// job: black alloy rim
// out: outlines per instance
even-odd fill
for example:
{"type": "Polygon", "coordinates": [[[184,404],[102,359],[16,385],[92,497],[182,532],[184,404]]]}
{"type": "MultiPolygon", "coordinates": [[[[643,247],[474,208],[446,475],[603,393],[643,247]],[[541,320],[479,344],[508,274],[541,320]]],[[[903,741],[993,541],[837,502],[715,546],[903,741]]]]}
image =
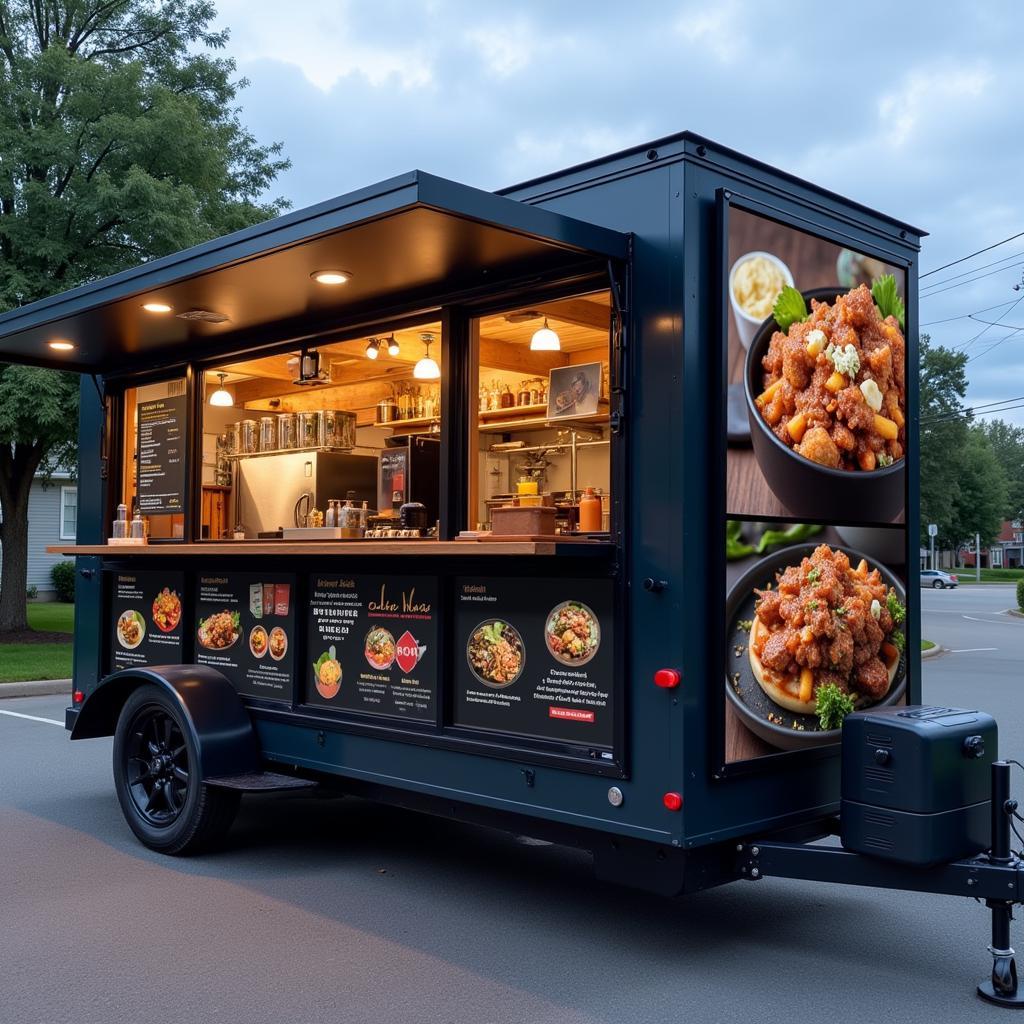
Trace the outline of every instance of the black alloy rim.
{"type": "Polygon", "coordinates": [[[129,732],[126,751],[127,782],[131,797],[141,817],[149,824],[161,828],[170,826],[179,816],[186,803],[190,782],[187,745],[180,726],[167,711],[157,705],[141,708],[134,719],[129,732]]]}

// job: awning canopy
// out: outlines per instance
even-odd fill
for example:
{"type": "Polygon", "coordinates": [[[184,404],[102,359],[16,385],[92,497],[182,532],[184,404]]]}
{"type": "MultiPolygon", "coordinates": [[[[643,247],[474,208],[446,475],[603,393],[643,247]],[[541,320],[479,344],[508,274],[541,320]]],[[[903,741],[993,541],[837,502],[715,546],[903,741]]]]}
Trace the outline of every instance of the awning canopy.
{"type": "Polygon", "coordinates": [[[542,281],[627,255],[627,235],[417,171],[267,222],[0,315],[0,360],[99,373],[169,364],[238,347],[302,337],[353,323],[381,309],[436,304],[443,298],[534,276],[542,281]],[[344,270],[352,276],[345,285],[330,287],[315,282],[311,275],[322,270],[344,270]],[[144,302],[170,305],[170,313],[147,313],[144,302]],[[50,348],[54,340],[75,346],[63,354],[50,348]],[[199,317],[203,313],[227,318],[218,324],[199,317]]]}

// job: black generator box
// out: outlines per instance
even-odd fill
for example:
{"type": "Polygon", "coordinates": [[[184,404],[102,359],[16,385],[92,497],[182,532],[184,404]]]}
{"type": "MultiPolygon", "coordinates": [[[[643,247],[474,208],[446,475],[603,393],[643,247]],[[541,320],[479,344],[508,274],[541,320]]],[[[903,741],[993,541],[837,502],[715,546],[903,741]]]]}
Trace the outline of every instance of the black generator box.
{"type": "Polygon", "coordinates": [[[907,864],[927,866],[968,857],[991,846],[991,765],[997,755],[997,724],[991,716],[977,711],[925,706],[878,708],[850,714],[844,721],[842,740],[841,842],[845,849],[907,864]]]}

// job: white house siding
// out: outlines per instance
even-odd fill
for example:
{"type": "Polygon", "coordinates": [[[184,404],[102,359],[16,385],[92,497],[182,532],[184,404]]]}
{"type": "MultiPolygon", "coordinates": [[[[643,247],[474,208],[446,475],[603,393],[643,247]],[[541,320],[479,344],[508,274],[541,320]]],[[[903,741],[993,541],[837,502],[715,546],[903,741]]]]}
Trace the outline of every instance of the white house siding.
{"type": "MultiPolygon", "coordinates": [[[[39,480],[34,481],[30,491],[29,504],[29,523],[27,587],[37,587],[40,598],[52,598],[54,594],[50,571],[51,567],[58,562],[64,560],[61,556],[48,554],[45,547],[60,543],[60,518],[62,487],[74,486],[74,481],[54,478],[45,488],[39,480]]],[[[0,572],[2,572],[2,551],[0,551],[0,572]]]]}

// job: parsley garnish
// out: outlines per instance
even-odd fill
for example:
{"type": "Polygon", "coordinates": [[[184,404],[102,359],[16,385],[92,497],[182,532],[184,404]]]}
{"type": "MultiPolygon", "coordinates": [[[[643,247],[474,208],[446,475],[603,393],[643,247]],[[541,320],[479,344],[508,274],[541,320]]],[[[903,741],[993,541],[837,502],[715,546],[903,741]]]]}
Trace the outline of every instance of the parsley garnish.
{"type": "Polygon", "coordinates": [[[896,282],[894,275],[889,274],[876,279],[872,284],[871,293],[879,312],[883,319],[891,315],[898,321],[901,330],[905,328],[905,306],[898,293],[896,282]]]}
{"type": "Polygon", "coordinates": [[[892,633],[889,639],[901,654],[905,649],[905,637],[903,633],[897,630],[892,633]]]}
{"type": "Polygon", "coordinates": [[[886,606],[895,625],[899,625],[904,621],[906,614],[905,606],[899,601],[894,590],[890,589],[886,598],[886,606]]]}
{"type": "Polygon", "coordinates": [[[795,323],[804,321],[810,316],[804,298],[800,292],[791,286],[785,286],[777,298],[773,308],[773,316],[778,326],[784,333],[788,333],[790,326],[795,323]]]}
{"type": "Polygon", "coordinates": [[[816,707],[820,725],[822,730],[827,731],[840,728],[846,716],[853,711],[855,706],[853,698],[844,692],[835,683],[828,683],[818,689],[816,707]]]}
{"type": "Polygon", "coordinates": [[[808,572],[807,577],[807,583],[813,583],[817,582],[820,578],[820,569],[814,568],[808,572]]]}

